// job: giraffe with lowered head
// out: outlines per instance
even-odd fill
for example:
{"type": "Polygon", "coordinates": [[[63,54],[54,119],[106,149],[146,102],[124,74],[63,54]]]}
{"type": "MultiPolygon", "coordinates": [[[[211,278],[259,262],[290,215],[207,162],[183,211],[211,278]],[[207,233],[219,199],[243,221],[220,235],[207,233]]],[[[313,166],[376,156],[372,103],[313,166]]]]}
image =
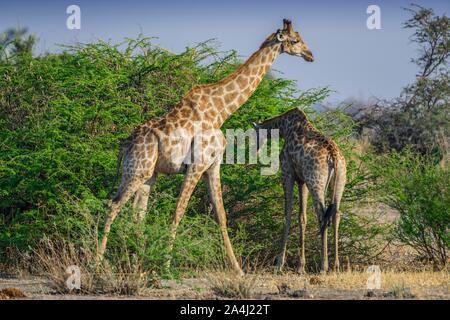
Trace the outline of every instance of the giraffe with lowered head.
{"type": "Polygon", "coordinates": [[[163,116],[151,119],[136,128],[122,150],[122,178],[117,194],[112,201],[106,221],[102,240],[99,246],[98,254],[99,258],[103,257],[112,223],[129,199],[142,188],[155,182],[157,174],[176,174],[181,173],[185,176],[172,220],[169,243],[169,249],[172,250],[177,228],[184,214],[190,198],[200,178],[204,177],[215,214],[220,227],[227,255],[235,271],[243,275],[239,264],[236,259],[227,231],[226,214],[223,204],[220,177],[220,167],[225,146],[225,138],[220,130],[225,120],[249,99],[279,54],[284,53],[300,57],[307,61],[313,61],[313,55],[298,33],[294,30],[290,21],[284,20],[283,27],[269,36],[255,53],[233,73],[216,83],[197,86],[187,93],[171,111],[163,116]]]}
{"type": "Polygon", "coordinates": [[[346,181],[346,162],[336,143],[319,132],[308,120],[304,112],[300,108],[295,108],[281,115],[254,125],[259,134],[261,129],[267,129],[269,137],[271,129],[279,129],[279,135],[284,139],[285,143],[280,155],[280,159],[285,202],[285,224],[280,254],[277,258],[277,271],[282,271],[286,254],[286,247],[290,229],[292,209],[293,188],[295,183],[298,185],[300,210],[299,215],[300,240],[299,247],[299,260],[298,273],[305,273],[305,233],[307,221],[306,209],[308,193],[312,194],[314,208],[319,222],[321,238],[321,272],[328,272],[327,226],[332,220],[334,228],[334,267],[335,271],[339,271],[338,233],[340,218],[339,208],[346,181]],[[326,190],[331,182],[333,190],[330,206],[326,207],[325,202],[326,190]]]}

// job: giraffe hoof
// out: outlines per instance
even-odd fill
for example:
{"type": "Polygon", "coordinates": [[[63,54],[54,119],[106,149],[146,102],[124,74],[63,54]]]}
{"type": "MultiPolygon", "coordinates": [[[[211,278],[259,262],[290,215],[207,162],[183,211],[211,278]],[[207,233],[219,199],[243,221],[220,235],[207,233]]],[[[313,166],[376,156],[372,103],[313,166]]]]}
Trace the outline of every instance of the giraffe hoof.
{"type": "Polygon", "coordinates": [[[281,256],[277,256],[275,259],[275,268],[274,272],[275,274],[280,273],[283,271],[283,262],[281,256]]]}
{"type": "Polygon", "coordinates": [[[96,262],[101,262],[104,258],[104,254],[105,250],[101,248],[97,250],[96,257],[96,262]]]}
{"type": "Polygon", "coordinates": [[[297,273],[300,275],[305,275],[306,273],[305,269],[303,268],[299,268],[298,270],[297,268],[297,273]]]}
{"type": "Polygon", "coordinates": [[[281,265],[277,265],[274,270],[274,274],[281,274],[283,271],[283,267],[281,265]]]}

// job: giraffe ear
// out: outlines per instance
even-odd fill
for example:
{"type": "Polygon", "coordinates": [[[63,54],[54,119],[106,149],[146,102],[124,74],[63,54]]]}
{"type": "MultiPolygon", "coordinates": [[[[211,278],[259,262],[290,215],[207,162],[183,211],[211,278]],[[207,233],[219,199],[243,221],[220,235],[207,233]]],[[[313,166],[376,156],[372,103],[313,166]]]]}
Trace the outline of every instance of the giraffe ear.
{"type": "Polygon", "coordinates": [[[281,42],[285,41],[288,37],[281,31],[279,29],[276,35],[278,41],[281,42]]]}

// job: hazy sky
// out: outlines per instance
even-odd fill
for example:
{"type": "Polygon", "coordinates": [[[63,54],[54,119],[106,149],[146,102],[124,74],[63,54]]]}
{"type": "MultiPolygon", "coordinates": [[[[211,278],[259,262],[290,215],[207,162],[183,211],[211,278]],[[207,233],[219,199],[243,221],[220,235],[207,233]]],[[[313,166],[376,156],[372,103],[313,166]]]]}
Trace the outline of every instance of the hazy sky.
{"type": "MultiPolygon", "coordinates": [[[[38,52],[58,50],[57,44],[69,44],[77,41],[86,42],[101,39],[119,42],[125,37],[136,37],[141,31],[144,35],[159,37],[156,43],[178,53],[187,46],[215,37],[221,44],[221,50],[237,49],[243,60],[253,53],[267,36],[282,26],[282,18],[290,18],[316,57],[314,63],[307,63],[295,57],[284,55],[278,58],[273,67],[284,77],[297,80],[300,89],[328,86],[337,92],[327,101],[332,102],[350,97],[369,97],[390,98],[398,95],[402,87],[413,80],[417,70],[410,60],[416,53],[416,47],[409,42],[410,31],[402,29],[402,22],[408,18],[408,13],[401,8],[410,5],[411,0],[367,1],[360,0],[334,1],[315,0],[311,1],[293,0],[229,0],[215,1],[211,0],[183,1],[179,0],[147,1],[132,0],[122,1],[46,1],[0,0],[0,31],[18,25],[27,27],[39,37],[38,52]],[[81,30],[67,30],[66,25],[66,7],[72,4],[80,5],[81,11],[81,30]],[[381,7],[381,30],[369,30],[366,26],[367,15],[366,10],[371,3],[381,7]]],[[[438,14],[449,13],[450,0],[422,0],[417,2],[426,7],[432,7],[438,14]]]]}

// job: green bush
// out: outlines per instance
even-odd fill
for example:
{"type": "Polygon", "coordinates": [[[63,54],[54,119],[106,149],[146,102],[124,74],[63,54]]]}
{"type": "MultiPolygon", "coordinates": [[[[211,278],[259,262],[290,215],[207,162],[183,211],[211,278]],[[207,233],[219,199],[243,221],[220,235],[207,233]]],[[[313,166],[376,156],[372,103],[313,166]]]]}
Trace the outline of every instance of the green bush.
{"type": "Polygon", "coordinates": [[[442,167],[438,165],[436,159],[428,156],[421,156],[409,151],[399,153],[392,153],[377,159],[374,170],[379,176],[381,196],[384,202],[399,212],[400,217],[396,227],[395,234],[399,240],[411,246],[425,258],[440,266],[446,266],[450,244],[449,230],[450,226],[450,190],[449,186],[450,176],[450,171],[448,167],[442,167]]]}
{"type": "MultiPolygon", "coordinates": [[[[115,186],[116,162],[121,139],[126,138],[134,127],[146,120],[168,112],[190,88],[197,84],[214,82],[233,72],[240,64],[235,51],[222,53],[210,42],[202,43],[179,54],[174,54],[152,45],[150,39],[140,38],[114,46],[103,42],[62,48],[63,52],[34,57],[30,54],[18,54],[12,59],[0,61],[0,253],[8,251],[12,246],[27,251],[33,249],[42,237],[59,239],[95,250],[97,231],[103,224],[108,196],[115,186]]],[[[222,172],[225,205],[229,216],[230,234],[238,256],[246,263],[267,265],[271,264],[278,250],[283,221],[283,194],[278,176],[260,176],[260,165],[223,165],[222,172]]],[[[109,258],[116,262],[123,258],[124,251],[138,254],[147,270],[160,272],[167,255],[167,235],[170,218],[174,211],[183,176],[160,176],[151,197],[145,225],[136,225],[131,208],[125,208],[113,226],[108,249],[109,258]]],[[[310,106],[324,99],[330,91],[325,88],[300,93],[294,81],[268,76],[262,82],[250,100],[224,124],[224,129],[235,128],[250,129],[251,122],[274,116],[298,106],[305,109],[319,129],[334,137],[349,157],[352,153],[351,137],[353,130],[352,122],[340,111],[316,114],[310,106]]],[[[194,270],[213,266],[225,262],[219,229],[214,222],[204,184],[200,183],[192,198],[186,215],[181,224],[175,246],[173,265],[177,270],[194,270]]],[[[346,194],[351,202],[362,196],[367,190],[358,160],[349,160],[349,187],[346,194]]],[[[312,244],[318,241],[316,234],[312,234],[312,244]]],[[[349,228],[347,236],[351,238],[353,228],[349,228]]]]}

